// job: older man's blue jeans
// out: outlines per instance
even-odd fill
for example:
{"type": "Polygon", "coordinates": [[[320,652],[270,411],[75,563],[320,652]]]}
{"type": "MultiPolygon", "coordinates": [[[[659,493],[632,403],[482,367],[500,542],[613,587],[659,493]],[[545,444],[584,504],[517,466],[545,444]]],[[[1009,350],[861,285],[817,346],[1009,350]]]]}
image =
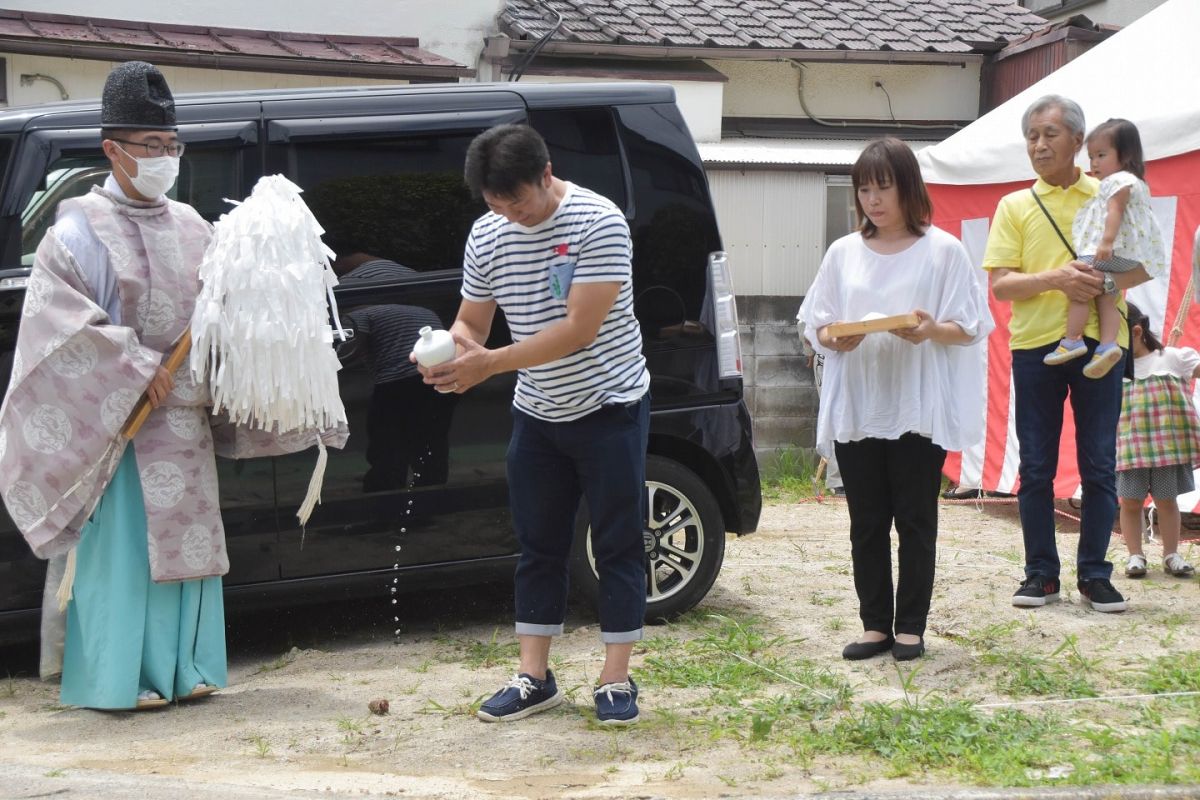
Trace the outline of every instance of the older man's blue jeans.
{"type": "MultiPolygon", "coordinates": [[[[1117,510],[1115,484],[1116,434],[1122,399],[1123,360],[1101,379],[1089,379],[1081,373],[1088,356],[1055,366],[1043,364],[1043,357],[1057,346],[1057,342],[1038,348],[1012,351],[1012,368],[1020,458],[1018,503],[1024,539],[1026,576],[1059,579],[1060,563],[1055,541],[1054,480],[1057,470],[1065,402],[1069,396],[1075,420],[1077,461],[1082,487],[1082,510],[1077,556],[1077,577],[1081,580],[1111,577],[1112,565],[1106,558],[1117,510]]],[[[1090,356],[1098,342],[1085,339],[1090,356]]]]}

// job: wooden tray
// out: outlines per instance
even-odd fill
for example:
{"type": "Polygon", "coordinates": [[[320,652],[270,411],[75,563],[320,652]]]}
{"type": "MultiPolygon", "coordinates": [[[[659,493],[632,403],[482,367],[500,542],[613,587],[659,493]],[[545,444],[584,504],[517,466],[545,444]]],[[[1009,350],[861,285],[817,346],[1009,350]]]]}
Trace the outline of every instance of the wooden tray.
{"type": "Polygon", "coordinates": [[[919,319],[916,314],[910,313],[862,321],[830,324],[826,329],[826,335],[835,338],[917,327],[919,323],[919,319]]]}

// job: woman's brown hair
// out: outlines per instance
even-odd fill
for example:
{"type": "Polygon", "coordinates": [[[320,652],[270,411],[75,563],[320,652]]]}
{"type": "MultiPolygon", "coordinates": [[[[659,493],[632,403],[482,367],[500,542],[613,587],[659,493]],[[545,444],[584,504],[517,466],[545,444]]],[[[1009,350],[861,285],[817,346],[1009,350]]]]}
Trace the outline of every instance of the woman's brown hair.
{"type": "Polygon", "coordinates": [[[880,186],[895,185],[907,230],[917,236],[923,235],[932,215],[932,203],[922,178],[917,160],[911,149],[900,139],[893,137],[885,137],[870,141],[852,167],[851,173],[856,210],[860,223],[860,230],[864,238],[874,238],[878,229],[864,212],[858,196],[859,187],[870,182],[880,186]]]}

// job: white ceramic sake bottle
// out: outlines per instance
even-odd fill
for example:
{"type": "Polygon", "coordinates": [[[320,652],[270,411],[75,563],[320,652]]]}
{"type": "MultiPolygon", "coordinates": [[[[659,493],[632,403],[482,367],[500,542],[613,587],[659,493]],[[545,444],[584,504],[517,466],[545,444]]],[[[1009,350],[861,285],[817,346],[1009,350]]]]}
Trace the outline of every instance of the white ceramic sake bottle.
{"type": "MultiPolygon", "coordinates": [[[[433,367],[453,359],[456,354],[456,346],[452,336],[447,330],[435,330],[428,326],[419,329],[419,337],[414,346],[413,351],[419,365],[427,368],[433,367]]],[[[443,390],[439,388],[443,393],[449,393],[451,389],[443,390]]]]}

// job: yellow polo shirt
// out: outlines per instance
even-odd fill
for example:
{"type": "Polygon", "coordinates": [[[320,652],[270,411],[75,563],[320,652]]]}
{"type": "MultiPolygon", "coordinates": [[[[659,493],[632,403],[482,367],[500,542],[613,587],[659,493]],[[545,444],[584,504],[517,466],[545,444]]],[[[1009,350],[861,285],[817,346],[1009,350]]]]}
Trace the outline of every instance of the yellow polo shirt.
{"type": "MultiPolygon", "coordinates": [[[[1008,194],[1001,199],[991,225],[983,265],[984,269],[1006,268],[1029,274],[1034,274],[1064,266],[1072,260],[1070,253],[1049,222],[1028,188],[1008,194]]],[[[1013,301],[1009,329],[1011,350],[1032,349],[1058,341],[1065,335],[1068,300],[1062,292],[1052,289],[1025,300],[1013,301]]],[[[1067,240],[1071,242],[1074,217],[1087,201],[1098,193],[1099,181],[1081,172],[1079,179],[1067,189],[1051,185],[1039,178],[1033,187],[1067,240]]],[[[1099,339],[1098,318],[1093,304],[1084,335],[1094,339],[1099,339]]],[[[1117,343],[1126,343],[1128,339],[1127,325],[1122,318],[1117,343]]],[[[1124,316],[1125,306],[1123,297],[1117,303],[1124,316]]]]}

